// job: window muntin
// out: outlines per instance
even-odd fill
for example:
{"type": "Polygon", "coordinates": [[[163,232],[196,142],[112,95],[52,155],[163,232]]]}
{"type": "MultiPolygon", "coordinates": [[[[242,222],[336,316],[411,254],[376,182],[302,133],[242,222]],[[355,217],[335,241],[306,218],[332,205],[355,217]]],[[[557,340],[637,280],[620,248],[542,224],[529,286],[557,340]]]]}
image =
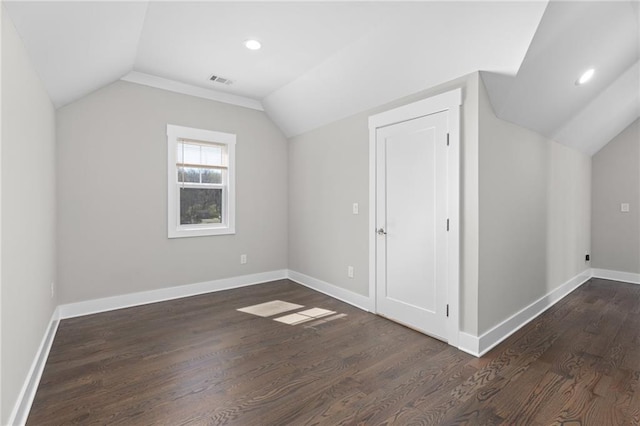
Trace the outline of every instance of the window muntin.
{"type": "Polygon", "coordinates": [[[169,209],[168,238],[192,236],[215,235],[235,233],[235,200],[234,177],[235,135],[219,132],[169,125],[167,129],[169,148],[169,209]]]}

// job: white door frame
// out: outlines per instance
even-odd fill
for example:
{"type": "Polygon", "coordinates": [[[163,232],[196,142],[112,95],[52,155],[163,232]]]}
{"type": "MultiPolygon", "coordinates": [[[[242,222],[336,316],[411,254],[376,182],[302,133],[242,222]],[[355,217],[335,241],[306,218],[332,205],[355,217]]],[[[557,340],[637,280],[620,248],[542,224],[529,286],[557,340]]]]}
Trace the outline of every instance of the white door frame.
{"type": "Polygon", "coordinates": [[[449,140],[447,181],[448,185],[447,213],[449,220],[449,231],[447,235],[447,301],[449,305],[449,314],[447,322],[448,344],[457,347],[460,332],[459,321],[459,287],[460,233],[459,208],[460,198],[460,108],[462,101],[462,90],[459,88],[454,90],[403,106],[374,115],[369,117],[369,296],[372,313],[377,313],[376,298],[376,161],[376,137],[377,129],[386,126],[440,112],[447,111],[447,116],[449,140]]]}

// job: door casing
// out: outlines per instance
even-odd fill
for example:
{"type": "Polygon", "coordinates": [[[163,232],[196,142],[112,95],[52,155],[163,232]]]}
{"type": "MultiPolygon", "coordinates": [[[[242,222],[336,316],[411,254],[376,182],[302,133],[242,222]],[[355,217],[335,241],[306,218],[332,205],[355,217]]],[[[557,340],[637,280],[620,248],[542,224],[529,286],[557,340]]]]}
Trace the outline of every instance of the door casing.
{"type": "Polygon", "coordinates": [[[376,301],[376,174],[377,155],[376,150],[376,139],[377,129],[383,127],[440,112],[447,112],[448,135],[449,141],[447,163],[447,214],[449,221],[449,231],[447,235],[447,302],[449,306],[449,315],[447,321],[447,343],[458,348],[460,329],[459,321],[460,249],[460,107],[462,103],[462,90],[459,88],[454,90],[380,113],[369,117],[369,279],[369,294],[371,311],[377,314],[376,301]]]}

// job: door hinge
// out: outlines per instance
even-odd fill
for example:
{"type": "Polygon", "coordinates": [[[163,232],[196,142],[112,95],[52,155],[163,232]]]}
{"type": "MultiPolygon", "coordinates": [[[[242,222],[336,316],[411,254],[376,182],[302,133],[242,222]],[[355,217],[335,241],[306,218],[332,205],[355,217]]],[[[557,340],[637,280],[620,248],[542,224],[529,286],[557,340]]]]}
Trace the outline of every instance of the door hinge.
{"type": "Polygon", "coordinates": [[[449,304],[447,304],[446,307],[446,316],[449,317],[449,304]]]}
{"type": "Polygon", "coordinates": [[[447,146],[451,145],[450,144],[450,135],[451,134],[447,133],[447,146]]]}
{"type": "Polygon", "coordinates": [[[446,226],[446,230],[449,231],[450,227],[449,222],[450,224],[449,219],[447,219],[446,226]]]}

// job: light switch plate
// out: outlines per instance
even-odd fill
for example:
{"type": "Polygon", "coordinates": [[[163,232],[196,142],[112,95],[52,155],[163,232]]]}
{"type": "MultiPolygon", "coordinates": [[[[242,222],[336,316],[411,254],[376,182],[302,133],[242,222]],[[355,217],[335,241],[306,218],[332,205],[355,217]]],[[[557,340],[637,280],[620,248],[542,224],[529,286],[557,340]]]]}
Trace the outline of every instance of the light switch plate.
{"type": "Polygon", "coordinates": [[[353,203],[352,210],[353,214],[355,215],[359,214],[359,204],[357,203],[353,203]]]}
{"type": "Polygon", "coordinates": [[[629,203],[621,203],[621,212],[629,212],[630,210],[630,208],[629,203]]]}

